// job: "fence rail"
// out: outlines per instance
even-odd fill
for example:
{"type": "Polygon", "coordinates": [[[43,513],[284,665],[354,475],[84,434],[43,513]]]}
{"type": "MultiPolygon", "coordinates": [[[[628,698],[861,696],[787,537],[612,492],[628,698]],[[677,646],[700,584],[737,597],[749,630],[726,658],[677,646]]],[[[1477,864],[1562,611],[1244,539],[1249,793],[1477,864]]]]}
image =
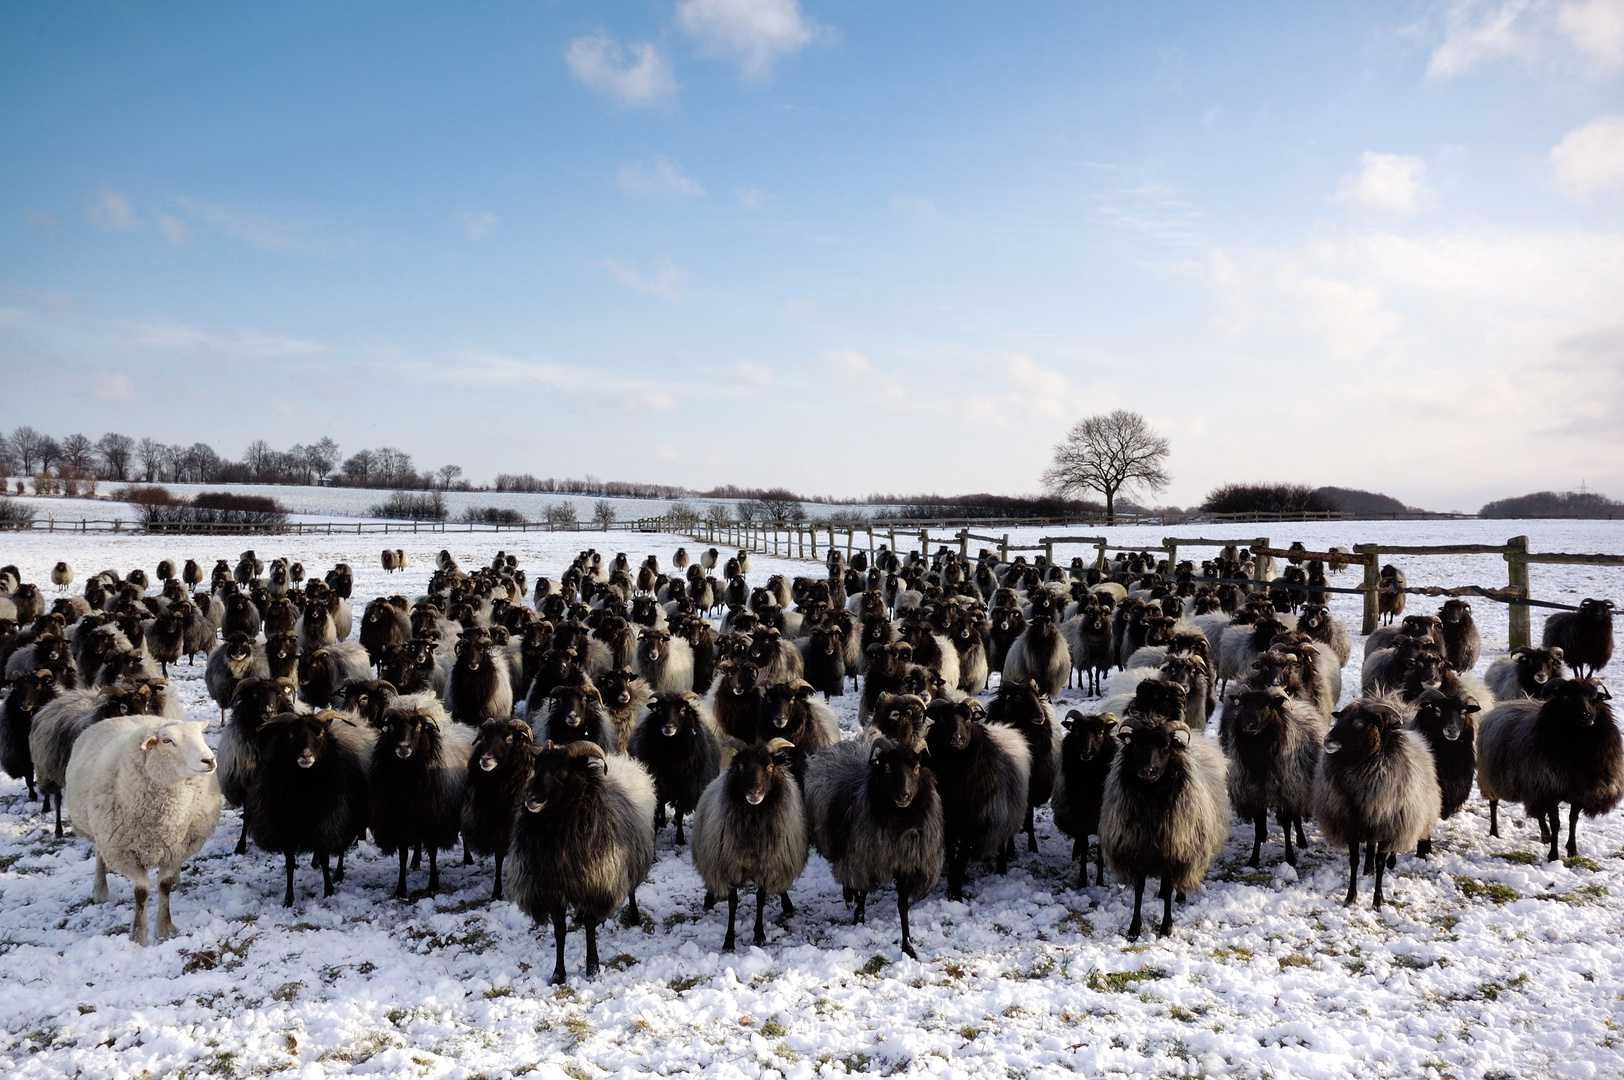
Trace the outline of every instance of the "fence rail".
{"type": "Polygon", "coordinates": [[[479,522],[394,521],[245,523],[189,523],[83,519],[62,520],[48,519],[0,524],[0,531],[40,531],[54,533],[112,533],[137,535],[354,535],[633,531],[647,533],[664,531],[671,524],[660,518],[648,518],[603,524],[588,522],[531,522],[509,523],[479,522]]]}

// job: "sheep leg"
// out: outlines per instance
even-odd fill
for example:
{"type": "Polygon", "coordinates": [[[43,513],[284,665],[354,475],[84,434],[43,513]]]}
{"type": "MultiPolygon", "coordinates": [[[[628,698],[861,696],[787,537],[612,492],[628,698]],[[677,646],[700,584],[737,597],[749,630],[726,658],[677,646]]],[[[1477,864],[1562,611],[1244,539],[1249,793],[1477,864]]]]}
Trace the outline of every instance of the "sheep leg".
{"type": "Polygon", "coordinates": [[[1307,842],[1303,827],[1303,822],[1300,816],[1295,821],[1295,828],[1297,843],[1299,847],[1307,847],[1307,842]]]}
{"type": "Polygon", "coordinates": [[[1172,933],[1172,912],[1174,893],[1171,876],[1163,876],[1159,894],[1163,902],[1163,919],[1158,931],[1158,936],[1167,937],[1172,933]]]}
{"type": "Polygon", "coordinates": [[[856,900],[853,921],[853,925],[859,925],[864,923],[866,918],[866,900],[868,895],[866,891],[857,891],[855,894],[856,900]]]}
{"type": "Polygon", "coordinates": [[[630,890],[627,903],[623,911],[621,920],[623,925],[629,928],[638,928],[641,924],[641,917],[634,888],[630,890]]]}
{"type": "Polygon", "coordinates": [[[673,815],[675,819],[675,844],[682,847],[685,843],[683,825],[683,816],[681,810],[674,810],[673,815]]]}
{"type": "Polygon", "coordinates": [[[245,806],[242,815],[242,822],[240,835],[233,852],[238,855],[245,855],[247,850],[248,826],[248,813],[245,806]]]}
{"type": "Polygon", "coordinates": [[[1430,834],[1418,841],[1416,853],[1418,858],[1429,858],[1431,853],[1431,839],[1430,834]]]}
{"type": "Polygon", "coordinates": [[[782,909],[782,919],[786,920],[795,914],[795,907],[787,891],[780,894],[781,905],[782,909]]]}
{"type": "Polygon", "coordinates": [[[146,946],[151,942],[147,922],[147,905],[150,883],[144,871],[142,878],[131,882],[134,886],[134,916],[131,929],[130,939],[139,945],[146,946]]]}
{"type": "Polygon", "coordinates": [[[423,849],[422,843],[418,843],[413,846],[412,851],[410,869],[417,870],[421,868],[421,864],[423,849]]]}
{"type": "Polygon", "coordinates": [[[759,946],[765,946],[767,942],[764,926],[764,911],[768,896],[766,888],[758,886],[757,892],[756,915],[754,930],[754,945],[759,946]]]}
{"type": "Polygon", "coordinates": [[[496,866],[492,896],[493,902],[502,900],[503,872],[502,866],[505,854],[499,849],[495,855],[496,866]]]}
{"type": "Polygon", "coordinates": [[[1142,874],[1136,874],[1134,884],[1134,908],[1132,918],[1127,933],[1127,937],[1130,941],[1137,940],[1142,930],[1142,905],[1146,876],[1142,874]]]}
{"type": "Polygon", "coordinates": [[[728,925],[722,948],[726,952],[733,952],[736,948],[735,923],[738,904],[738,893],[736,887],[730,887],[728,895],[728,925]]]}
{"type": "Polygon", "coordinates": [[[327,852],[322,852],[317,855],[317,864],[323,875],[323,898],[330,898],[334,893],[334,881],[327,852]]]}
{"type": "Polygon", "coordinates": [[[1103,846],[1103,839],[1101,839],[1096,846],[1095,858],[1097,874],[1097,884],[1102,886],[1106,884],[1106,871],[1103,846]]]}
{"type": "Polygon", "coordinates": [[[1029,805],[1026,811],[1024,826],[1028,841],[1028,851],[1032,854],[1037,854],[1039,849],[1035,834],[1034,808],[1029,805]]]}
{"type": "Polygon", "coordinates": [[[1254,843],[1251,855],[1247,865],[1253,868],[1259,867],[1261,850],[1267,835],[1267,810],[1259,810],[1254,819],[1254,843]]]}
{"type": "Polygon", "coordinates": [[[1396,866],[1396,851],[1392,850],[1386,850],[1385,865],[1387,869],[1394,869],[1396,866]]]}
{"type": "Polygon", "coordinates": [[[395,899],[404,899],[408,897],[407,884],[407,876],[409,852],[408,845],[402,844],[398,849],[398,858],[399,868],[396,888],[394,894],[395,899]]]}
{"type": "Polygon", "coordinates": [[[1296,867],[1296,853],[1293,846],[1292,825],[1291,821],[1282,822],[1282,828],[1284,835],[1285,852],[1284,859],[1290,865],[1296,867]]]}
{"type": "Polygon", "coordinates": [[[909,919],[909,907],[908,888],[899,880],[898,885],[898,898],[897,902],[901,932],[901,949],[904,954],[913,959],[918,960],[917,954],[911,943],[909,919]]]}
{"type": "Polygon", "coordinates": [[[1387,859],[1382,857],[1383,851],[1378,847],[1378,857],[1375,872],[1375,884],[1373,900],[1373,908],[1379,911],[1383,903],[1383,882],[1387,859]]]}
{"type": "MultiPolygon", "coordinates": [[[[968,845],[956,839],[949,845],[948,860],[948,898],[960,902],[963,898],[963,888],[968,858],[968,845]]],[[[1004,868],[1003,852],[1000,848],[999,859],[1000,873],[1004,868]]]]}
{"type": "Polygon", "coordinates": [[[1490,828],[1489,835],[1493,837],[1499,837],[1498,820],[1497,821],[1498,800],[1494,799],[1489,799],[1490,823],[1490,828]]]}
{"type": "Polygon", "coordinates": [[[708,912],[714,909],[717,899],[713,893],[708,890],[704,893],[703,906],[703,910],[708,912]]]}
{"type": "Polygon", "coordinates": [[[657,802],[655,810],[655,826],[656,832],[663,830],[666,823],[666,811],[664,802],[657,802]]]}
{"type": "Polygon", "coordinates": [[[428,853],[430,866],[429,883],[429,893],[432,897],[437,891],[439,882],[437,862],[437,847],[431,842],[428,847],[428,853]]]}
{"type": "Polygon", "coordinates": [[[335,883],[343,883],[345,871],[344,866],[345,852],[341,850],[337,853],[336,868],[333,879],[335,883]]]}
{"type": "Polygon", "coordinates": [[[1360,844],[1356,841],[1349,841],[1349,882],[1347,894],[1345,898],[1345,904],[1350,906],[1356,902],[1360,867],[1359,863],[1360,849],[1360,844]]]}
{"type": "Polygon", "coordinates": [[[1363,869],[1363,873],[1367,875],[1374,873],[1377,850],[1377,846],[1374,841],[1366,842],[1364,853],[1365,857],[1363,869]]]}
{"type": "Polygon", "coordinates": [[[555,936],[556,963],[552,979],[553,984],[564,984],[567,980],[564,961],[567,926],[565,908],[561,905],[554,908],[552,915],[552,919],[555,936]]]}
{"type": "Polygon", "coordinates": [[[463,841],[463,865],[466,866],[472,865],[474,861],[471,851],[469,849],[466,836],[463,841]]]}
{"type": "Polygon", "coordinates": [[[176,935],[177,930],[172,921],[170,905],[171,892],[178,878],[179,867],[167,872],[160,871],[158,887],[157,937],[161,941],[176,935]]]}
{"type": "Polygon", "coordinates": [[[62,822],[62,793],[59,788],[55,794],[55,834],[56,838],[62,838],[64,834],[62,822]]]}
{"type": "Polygon", "coordinates": [[[1560,808],[1559,804],[1550,812],[1548,824],[1542,819],[1542,833],[1548,833],[1549,844],[1548,861],[1557,861],[1560,856],[1559,850],[1561,837],[1561,827],[1560,808]]]}
{"type": "MultiPolygon", "coordinates": [[[[1007,874],[1009,861],[1013,854],[1013,837],[1009,844],[999,850],[996,862],[996,871],[1001,876],[1007,874]]],[[[964,861],[966,869],[969,858],[969,847],[966,842],[965,847],[964,861]]],[[[964,879],[966,871],[961,869],[961,884],[964,879]]]]}
{"type": "Polygon", "coordinates": [[[105,903],[108,899],[107,868],[104,860],[98,851],[96,859],[96,871],[92,894],[92,903],[105,903]]]}
{"type": "Polygon", "coordinates": [[[596,978],[600,972],[600,965],[597,947],[596,923],[588,922],[585,928],[587,947],[586,963],[584,974],[589,978],[596,978]]]}
{"type": "Polygon", "coordinates": [[[1568,857],[1576,857],[1578,853],[1576,838],[1576,831],[1577,823],[1580,813],[1580,806],[1576,803],[1570,805],[1568,836],[1566,849],[1568,857]]]}
{"type": "Polygon", "coordinates": [[[1550,835],[1551,831],[1545,812],[1541,811],[1536,816],[1540,830],[1540,839],[1542,844],[1553,843],[1550,835]]]}

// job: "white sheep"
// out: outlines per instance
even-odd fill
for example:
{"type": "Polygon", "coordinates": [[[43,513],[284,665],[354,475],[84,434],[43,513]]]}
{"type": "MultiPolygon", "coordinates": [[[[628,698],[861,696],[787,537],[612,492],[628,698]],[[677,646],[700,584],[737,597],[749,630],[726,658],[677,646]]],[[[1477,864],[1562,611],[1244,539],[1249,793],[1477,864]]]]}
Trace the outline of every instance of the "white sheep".
{"type": "Polygon", "coordinates": [[[182,864],[200,849],[219,824],[221,797],[215,776],[216,758],[203,739],[204,723],[126,717],[93,725],[76,742],[67,769],[66,804],[76,831],[95,843],[97,866],[92,902],[107,901],[107,869],[130,879],[134,887],[135,910],[130,939],[144,946],[149,943],[146,909],[151,867],[159,869],[157,930],[160,941],[177,932],[170,918],[170,895],[182,864]]]}

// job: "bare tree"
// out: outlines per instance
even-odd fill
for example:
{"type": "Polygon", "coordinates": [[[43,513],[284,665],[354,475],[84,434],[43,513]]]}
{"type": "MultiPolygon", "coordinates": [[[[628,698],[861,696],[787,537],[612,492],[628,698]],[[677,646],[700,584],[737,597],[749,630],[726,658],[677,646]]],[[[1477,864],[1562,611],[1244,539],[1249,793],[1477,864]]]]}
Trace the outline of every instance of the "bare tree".
{"type": "Polygon", "coordinates": [[[40,459],[41,445],[45,440],[44,436],[30,426],[20,426],[12,433],[12,448],[21,465],[23,476],[34,475],[35,466],[40,459]]]}
{"type": "Polygon", "coordinates": [[[734,518],[732,513],[724,503],[713,503],[707,508],[704,520],[711,525],[720,527],[732,524],[734,518]]]}
{"type": "Polygon", "coordinates": [[[1042,475],[1046,487],[1060,496],[1096,490],[1106,498],[1107,524],[1115,524],[1114,503],[1117,493],[1140,489],[1160,492],[1171,479],[1162,466],[1171,449],[1167,438],[1157,435],[1138,412],[1118,410],[1079,421],[1055,449],[1052,466],[1042,475]]]}
{"type": "Polygon", "coordinates": [[[462,475],[463,471],[459,465],[447,464],[437,469],[437,476],[442,490],[449,490],[452,484],[462,475]]]}
{"type": "Polygon", "coordinates": [[[135,456],[140,465],[144,482],[151,483],[161,478],[161,470],[165,462],[166,448],[162,443],[150,437],[143,437],[135,447],[135,456]]]}
{"type": "Polygon", "coordinates": [[[134,440],[126,435],[109,431],[96,443],[96,451],[102,462],[102,478],[123,483],[128,480],[135,448],[134,440]]]}
{"type": "Polygon", "coordinates": [[[739,517],[745,521],[764,521],[780,524],[803,521],[806,517],[805,509],[800,499],[787,489],[772,489],[758,493],[757,498],[742,500],[738,505],[739,517]]]}
{"type": "Polygon", "coordinates": [[[370,450],[363,448],[345,461],[342,468],[347,481],[353,486],[367,487],[376,464],[375,454],[370,450]]]}
{"type": "Polygon", "coordinates": [[[593,522],[600,529],[606,529],[615,522],[617,515],[614,505],[607,500],[600,499],[595,502],[593,508],[593,522]]]}
{"type": "Polygon", "coordinates": [[[340,449],[331,437],[324,438],[305,448],[306,460],[318,479],[326,478],[338,462],[340,449]]]}
{"type": "Polygon", "coordinates": [[[63,466],[82,476],[87,474],[92,470],[94,454],[94,443],[82,434],[73,434],[63,439],[60,449],[60,459],[63,466]]]}

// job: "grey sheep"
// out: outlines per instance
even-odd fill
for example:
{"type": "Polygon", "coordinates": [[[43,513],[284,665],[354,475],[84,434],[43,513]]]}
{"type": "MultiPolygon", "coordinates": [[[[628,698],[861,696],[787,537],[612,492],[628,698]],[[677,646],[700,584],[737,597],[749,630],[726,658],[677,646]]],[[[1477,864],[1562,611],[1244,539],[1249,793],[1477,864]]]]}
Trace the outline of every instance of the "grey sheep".
{"type": "Polygon", "coordinates": [[[805,796],[811,833],[818,851],[828,860],[834,877],[855,900],[853,924],[865,921],[867,894],[885,884],[895,883],[904,954],[915,958],[908,923],[909,906],[927,896],[941,877],[944,853],[942,808],[933,773],[921,763],[921,746],[902,745],[882,737],[841,742],[814,756],[807,764],[805,796]]]}
{"type": "Polygon", "coordinates": [[[949,899],[961,900],[969,860],[996,856],[999,874],[1007,869],[1007,849],[1029,811],[1028,794],[1034,750],[1013,726],[980,722],[985,715],[977,702],[936,700],[924,710],[929,723],[926,736],[931,765],[941,794],[949,899]]]}
{"type": "Polygon", "coordinates": [[[1581,812],[1593,818],[1611,811],[1624,795],[1624,746],[1609,703],[1610,695],[1605,686],[1592,679],[1568,679],[1548,687],[1543,700],[1520,698],[1500,704],[1480,720],[1477,763],[1479,789],[1490,802],[1491,836],[1498,834],[1497,805],[1500,800],[1519,802],[1540,822],[1542,840],[1549,840],[1549,860],[1557,860],[1560,835],[1560,803],[1570,803],[1567,855],[1577,856],[1576,827],[1581,812]]]}
{"type": "MultiPolygon", "coordinates": [[[[1087,715],[1072,709],[1061,723],[1067,733],[1061,745],[1061,762],[1051,800],[1054,822],[1057,828],[1074,839],[1072,857],[1080,862],[1077,888],[1086,887],[1090,836],[1098,836],[1105,783],[1119,747],[1114,735],[1119,719],[1111,713],[1087,715]]],[[[1104,847],[1097,847],[1097,882],[1105,884],[1104,847]]]]}
{"type": "Polygon", "coordinates": [[[1173,897],[1197,889],[1230,833],[1230,809],[1226,791],[1226,760],[1206,735],[1192,732],[1179,718],[1183,698],[1175,684],[1143,682],[1118,735],[1123,744],[1106,779],[1101,812],[1100,839],[1105,861],[1119,881],[1134,885],[1134,913],[1126,935],[1133,941],[1142,931],[1142,903],[1146,880],[1151,874],[1159,877],[1163,912],[1159,935],[1171,934],[1173,897]]]}
{"type": "Polygon", "coordinates": [[[1255,823],[1254,843],[1248,866],[1259,867],[1261,848],[1267,837],[1267,815],[1272,809],[1284,834],[1286,863],[1296,866],[1296,855],[1292,845],[1293,828],[1299,844],[1306,844],[1302,822],[1313,813],[1314,782],[1324,739],[1330,727],[1330,717],[1315,704],[1288,696],[1284,687],[1272,686],[1262,689],[1246,689],[1228,695],[1219,742],[1229,760],[1228,784],[1229,798],[1241,820],[1255,823]]]}
{"type": "Polygon", "coordinates": [[[370,827],[375,844],[386,854],[398,853],[397,899],[407,898],[408,849],[428,852],[430,866],[428,888],[431,897],[438,889],[437,851],[452,848],[459,836],[474,728],[454,721],[430,694],[397,697],[384,713],[368,770],[371,811],[370,827]]]}
{"type": "Polygon", "coordinates": [[[531,781],[516,821],[506,869],[507,893],[535,921],[551,920],[557,957],[552,981],[567,981],[564,958],[568,911],[574,908],[585,928],[587,947],[585,974],[591,978],[599,972],[596,927],[625,902],[625,921],[632,926],[641,921],[634,891],[646,878],[654,860],[655,785],[641,764],[625,756],[607,754],[595,743],[580,741],[562,747],[547,742],[537,751],[531,781]]]}
{"type": "Polygon", "coordinates": [[[211,654],[205,668],[205,684],[210,696],[219,707],[222,724],[238,685],[248,678],[267,678],[269,671],[264,654],[244,633],[236,632],[211,654]]]}
{"type": "Polygon", "coordinates": [[[1558,612],[1548,616],[1542,632],[1542,645],[1548,648],[1560,646],[1568,663],[1580,677],[1592,676],[1609,662],[1614,648],[1613,620],[1614,604],[1611,600],[1585,598],[1576,612],[1558,612]]]}
{"type": "Polygon", "coordinates": [[[1346,628],[1329,611],[1325,605],[1312,603],[1304,606],[1299,615],[1296,629],[1329,648],[1336,655],[1338,668],[1346,666],[1351,653],[1351,639],[1346,628]]]}
{"type": "Polygon", "coordinates": [[[781,895],[785,918],[794,913],[788,890],[804,870],[809,854],[809,839],[801,789],[791,772],[791,744],[785,739],[772,739],[763,745],[748,745],[738,740],[728,740],[733,759],[727,770],[711,780],[700,797],[693,819],[692,860],[710,896],[727,895],[728,924],[723,951],[734,951],[739,887],[749,882],[757,886],[754,944],[765,945],[764,910],[769,895],[781,895]]]}
{"type": "Polygon", "coordinates": [[[1524,646],[1498,657],[1491,663],[1483,680],[1497,701],[1507,701],[1521,696],[1534,697],[1542,696],[1547,686],[1567,677],[1562,648],[1524,646]]]}
{"type": "Polygon", "coordinates": [[[1348,847],[1350,878],[1345,902],[1351,906],[1357,899],[1360,847],[1366,848],[1366,871],[1375,870],[1373,906],[1379,909],[1383,901],[1383,876],[1390,854],[1415,848],[1429,833],[1441,814],[1442,802],[1433,756],[1424,736],[1405,727],[1405,715],[1389,700],[1361,699],[1334,714],[1335,723],[1326,738],[1314,789],[1314,815],[1329,845],[1348,847]]]}

